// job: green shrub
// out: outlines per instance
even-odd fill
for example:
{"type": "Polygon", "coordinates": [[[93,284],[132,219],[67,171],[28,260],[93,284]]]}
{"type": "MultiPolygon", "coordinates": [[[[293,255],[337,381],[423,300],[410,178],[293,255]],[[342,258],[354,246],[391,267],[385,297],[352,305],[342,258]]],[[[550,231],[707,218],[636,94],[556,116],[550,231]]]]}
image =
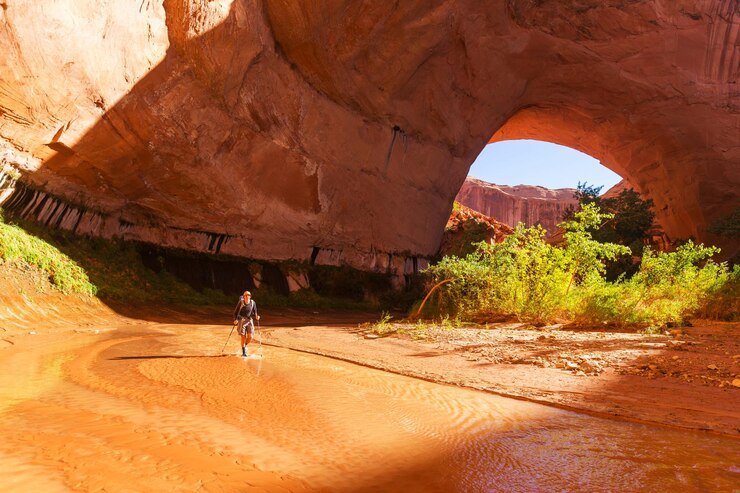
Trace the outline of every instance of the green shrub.
{"type": "Polygon", "coordinates": [[[381,313],[381,318],[377,322],[364,325],[368,328],[370,332],[380,336],[386,336],[398,331],[398,327],[395,326],[395,324],[391,323],[392,316],[389,313],[385,311],[381,313]]]}
{"type": "Polygon", "coordinates": [[[427,271],[435,283],[448,281],[440,286],[436,298],[430,305],[438,315],[447,314],[467,319],[509,318],[536,323],[567,321],[594,324],[606,323],[658,328],[683,322],[687,316],[709,310],[719,300],[737,313],[738,268],[729,273],[726,264],[717,264],[708,259],[719,250],[690,242],[669,253],[654,253],[647,248],[637,272],[631,279],[625,279],[623,275],[613,282],[606,281],[604,264],[630,253],[629,247],[612,243],[603,243],[594,239],[591,232],[613,216],[601,213],[595,204],[585,204],[582,209],[561,225],[565,230],[563,246],[551,246],[544,241],[544,232],[540,227],[526,228],[521,225],[500,244],[480,243],[476,252],[463,258],[446,257],[427,271]]]}
{"type": "Polygon", "coordinates": [[[697,316],[704,318],[731,321],[740,321],[740,265],[735,264],[732,270],[727,270],[726,276],[718,276],[717,280],[710,289],[708,294],[700,303],[701,306],[697,312],[697,316]]]}
{"type": "Polygon", "coordinates": [[[545,231],[540,226],[527,228],[521,224],[500,244],[480,243],[476,252],[463,258],[446,257],[428,270],[437,282],[447,279],[453,280],[441,288],[444,302],[439,305],[440,312],[470,318],[482,315],[512,317],[537,323],[543,323],[568,316],[573,287],[604,272],[603,259],[611,259],[626,252],[626,248],[619,245],[598,243],[592,239],[589,228],[609,218],[591,204],[574,214],[574,219],[562,224],[565,229],[565,248],[558,248],[544,242],[545,231]]]}
{"type": "Polygon", "coordinates": [[[65,293],[77,293],[91,296],[97,294],[97,287],[91,283],[85,271],[77,263],[55,247],[39,238],[28,233],[18,226],[5,223],[0,213],[0,258],[4,262],[21,262],[34,266],[49,276],[50,281],[61,291],[65,293]]]}
{"type": "Polygon", "coordinates": [[[628,296],[628,302],[624,304],[629,313],[625,321],[659,327],[668,323],[681,324],[686,316],[696,312],[706,298],[727,281],[727,265],[706,261],[702,267],[698,265],[719,251],[719,248],[696,245],[690,241],[673,252],[663,252],[655,253],[648,249],[644,251],[639,270],[630,280],[624,283],[628,296]]]}

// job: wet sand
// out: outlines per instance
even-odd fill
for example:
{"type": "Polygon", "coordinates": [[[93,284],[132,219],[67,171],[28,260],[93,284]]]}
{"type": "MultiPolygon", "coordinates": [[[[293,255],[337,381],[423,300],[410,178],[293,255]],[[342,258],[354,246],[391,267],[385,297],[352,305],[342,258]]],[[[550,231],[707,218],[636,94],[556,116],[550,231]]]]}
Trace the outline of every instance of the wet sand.
{"type": "MultiPolygon", "coordinates": [[[[732,491],[740,482],[740,446],[731,438],[602,419],[466,389],[437,384],[287,349],[263,346],[261,359],[219,355],[228,328],[220,325],[128,324],[87,330],[62,329],[34,334],[13,334],[13,344],[0,350],[0,487],[5,491],[446,491],[732,491]]],[[[238,349],[233,339],[229,351],[238,349]]]]}
{"type": "Polygon", "coordinates": [[[285,327],[282,322],[262,327],[266,343],[357,363],[370,367],[436,382],[467,387],[506,396],[602,416],[688,429],[698,429],[740,438],[740,388],[734,386],[740,383],[740,323],[707,322],[683,330],[675,336],[638,334],[634,332],[624,332],[527,327],[523,324],[499,324],[484,328],[433,328],[420,333],[411,325],[398,324],[392,328],[411,331],[375,338],[364,324],[324,324],[309,317],[298,327],[285,327]]]}

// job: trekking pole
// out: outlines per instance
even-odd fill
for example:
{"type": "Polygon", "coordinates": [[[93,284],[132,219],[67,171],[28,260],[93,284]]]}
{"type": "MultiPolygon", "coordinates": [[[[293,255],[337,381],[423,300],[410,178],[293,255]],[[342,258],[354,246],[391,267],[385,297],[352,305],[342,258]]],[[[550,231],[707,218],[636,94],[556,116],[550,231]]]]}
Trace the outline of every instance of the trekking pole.
{"type": "Polygon", "coordinates": [[[234,324],[233,323],[232,328],[222,349],[221,353],[222,355],[229,341],[230,337],[233,332],[233,331],[236,326],[236,324],[234,324]]]}
{"type": "Polygon", "coordinates": [[[257,322],[258,330],[258,338],[259,348],[258,346],[260,357],[262,357],[263,356],[262,349],[261,328],[259,319],[258,318],[257,322]]]}

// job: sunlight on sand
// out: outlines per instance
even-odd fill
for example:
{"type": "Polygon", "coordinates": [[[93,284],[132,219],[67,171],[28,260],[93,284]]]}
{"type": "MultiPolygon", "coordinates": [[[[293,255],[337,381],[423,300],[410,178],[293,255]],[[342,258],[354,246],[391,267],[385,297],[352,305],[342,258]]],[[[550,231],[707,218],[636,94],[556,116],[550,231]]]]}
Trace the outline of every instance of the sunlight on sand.
{"type": "Polygon", "coordinates": [[[14,348],[0,351],[0,392],[4,405],[0,414],[0,471],[13,471],[12,480],[3,480],[3,486],[39,484],[47,491],[63,490],[210,491],[494,491],[571,488],[579,483],[593,488],[630,490],[655,484],[689,490],[729,487],[735,478],[730,468],[740,459],[735,440],[600,419],[460,388],[436,384],[316,356],[270,347],[262,348],[263,360],[219,355],[224,327],[181,325],[147,325],[101,334],[22,338],[14,348]]]}

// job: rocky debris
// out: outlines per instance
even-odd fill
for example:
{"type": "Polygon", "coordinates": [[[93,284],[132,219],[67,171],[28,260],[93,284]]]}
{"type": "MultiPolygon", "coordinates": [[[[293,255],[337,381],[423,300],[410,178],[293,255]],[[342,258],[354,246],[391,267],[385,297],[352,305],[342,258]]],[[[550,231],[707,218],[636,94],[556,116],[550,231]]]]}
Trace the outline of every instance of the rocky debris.
{"type": "Polygon", "coordinates": [[[598,358],[575,357],[575,358],[562,357],[555,365],[555,367],[561,369],[573,372],[572,373],[590,376],[596,376],[600,374],[604,371],[603,364],[598,358]]]}
{"type": "Polygon", "coordinates": [[[573,330],[562,328],[544,330],[523,324],[499,323],[426,331],[423,338],[414,337],[411,330],[399,330],[394,336],[422,340],[436,345],[437,351],[453,353],[468,361],[489,365],[516,365],[555,369],[574,375],[596,377],[608,372],[618,375],[628,375],[650,379],[668,378],[687,383],[730,389],[737,387],[732,382],[740,377],[740,341],[740,323],[700,323],[701,327],[687,327],[680,341],[665,335],[657,336],[638,333],[573,330]]]}

